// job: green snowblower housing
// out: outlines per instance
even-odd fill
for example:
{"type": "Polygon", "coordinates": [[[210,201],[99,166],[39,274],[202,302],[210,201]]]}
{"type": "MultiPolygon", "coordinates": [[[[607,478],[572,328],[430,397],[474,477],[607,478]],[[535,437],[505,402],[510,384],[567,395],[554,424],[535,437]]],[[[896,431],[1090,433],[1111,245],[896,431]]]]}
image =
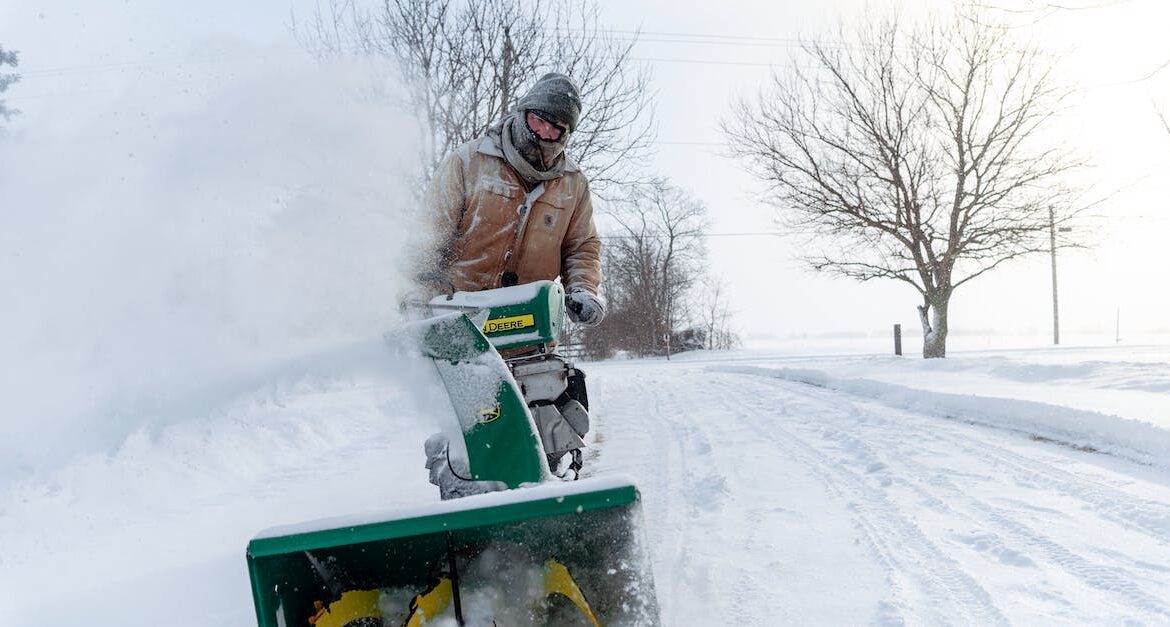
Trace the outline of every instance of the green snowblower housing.
{"type": "Polygon", "coordinates": [[[481,329],[488,340],[499,351],[514,349],[555,345],[562,332],[565,314],[564,291],[560,284],[550,281],[541,281],[535,283],[478,292],[459,292],[446,298],[440,297],[431,301],[430,306],[436,310],[453,309],[472,313],[478,311],[487,312],[487,318],[481,329]]]}
{"type": "Polygon", "coordinates": [[[389,342],[400,345],[405,339],[436,365],[463,437],[472,480],[498,484],[498,491],[385,512],[287,526],[262,532],[248,545],[247,560],[259,627],[371,627],[385,625],[424,625],[445,615],[464,625],[465,616],[475,624],[574,625],[659,625],[648,552],[645,548],[638,489],[629,480],[615,476],[564,482],[549,473],[531,412],[500,351],[546,350],[556,344],[564,318],[564,292],[558,283],[547,282],[441,297],[428,304],[432,313],[447,312],[386,336],[389,342]]]}

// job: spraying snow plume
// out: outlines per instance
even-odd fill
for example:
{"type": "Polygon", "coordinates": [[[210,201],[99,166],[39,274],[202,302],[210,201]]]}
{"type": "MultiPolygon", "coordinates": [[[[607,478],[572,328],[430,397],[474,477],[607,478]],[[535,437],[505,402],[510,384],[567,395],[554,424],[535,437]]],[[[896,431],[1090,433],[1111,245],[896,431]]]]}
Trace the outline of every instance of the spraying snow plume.
{"type": "Polygon", "coordinates": [[[0,425],[7,436],[0,445],[0,478],[20,469],[43,468],[77,453],[118,446],[130,433],[195,416],[256,372],[294,356],[352,340],[375,338],[395,316],[400,264],[413,217],[412,158],[417,152],[410,120],[370,93],[371,69],[352,63],[327,67],[285,53],[279,62],[231,72],[183,68],[188,89],[150,77],[141,78],[106,108],[6,137],[0,144],[0,256],[0,294],[0,398],[4,399],[0,425]]]}

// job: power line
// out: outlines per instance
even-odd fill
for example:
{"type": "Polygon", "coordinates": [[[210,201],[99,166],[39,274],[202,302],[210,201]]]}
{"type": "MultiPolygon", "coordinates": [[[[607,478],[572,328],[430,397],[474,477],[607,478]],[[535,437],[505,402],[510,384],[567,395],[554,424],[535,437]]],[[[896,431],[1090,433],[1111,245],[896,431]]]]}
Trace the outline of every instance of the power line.
{"type": "MultiPolygon", "coordinates": [[[[698,237],[736,237],[759,236],[781,236],[786,234],[777,232],[733,232],[731,233],[703,233],[674,236],[678,239],[686,239],[698,237]]],[[[651,235],[643,236],[621,235],[600,235],[598,239],[605,240],[653,239],[666,239],[671,236],[663,235],[651,235]]]]}
{"type": "MultiPolygon", "coordinates": [[[[792,44],[800,44],[801,40],[797,38],[789,38],[707,33],[686,33],[663,31],[651,31],[614,29],[603,31],[609,33],[638,37],[645,35],[653,37],[680,37],[700,39],[726,40],[759,42],[791,45],[792,44]]],[[[557,28],[557,30],[563,30],[567,32],[586,32],[585,28],[557,28]]]]}
{"type": "Polygon", "coordinates": [[[696,59],[667,58],[663,57],[634,57],[632,56],[628,58],[632,61],[653,62],[686,63],[691,64],[703,64],[726,65],[744,66],[767,67],[796,67],[791,64],[781,63],[767,63],[735,61],[708,60],[696,59]]]}
{"type": "MultiPolygon", "coordinates": [[[[281,46],[273,51],[248,55],[231,55],[201,59],[185,58],[162,59],[149,61],[121,61],[102,64],[71,66],[26,70],[21,73],[24,78],[33,78],[115,71],[140,70],[160,67],[228,63],[246,60],[263,60],[276,55],[305,54],[304,50],[297,46],[281,46]]],[[[802,42],[798,39],[692,33],[677,33],[654,31],[635,31],[613,30],[608,32],[632,36],[624,39],[637,43],[704,44],[715,44],[745,46],[788,47],[800,46],[802,42]],[[657,37],[652,39],[640,38],[641,34],[657,37]]],[[[764,67],[788,67],[787,64],[666,57],[629,57],[633,61],[753,66],[764,67]]],[[[573,32],[586,32],[585,29],[554,27],[545,30],[573,32]]],[[[844,42],[824,41],[819,44],[846,47],[855,45],[844,42]]]]}
{"type": "Polygon", "coordinates": [[[658,38],[623,38],[619,40],[638,43],[684,44],[687,45],[718,45],[744,47],[783,48],[799,47],[799,44],[777,44],[714,40],[696,40],[680,39],[658,38]]]}
{"type": "MultiPolygon", "coordinates": [[[[197,60],[177,60],[153,62],[126,62],[85,66],[70,66],[38,70],[21,71],[22,79],[48,78],[78,74],[91,74],[109,72],[142,71],[165,67],[178,67],[190,65],[209,65],[250,61],[263,61],[272,58],[272,54],[227,57],[197,60]]],[[[629,61],[656,63],[673,63],[759,67],[798,67],[788,63],[738,61],[668,57],[638,57],[630,56],[629,61]]]]}
{"type": "MultiPolygon", "coordinates": [[[[803,40],[799,38],[771,37],[705,33],[687,33],[660,31],[628,30],[615,29],[605,29],[601,32],[609,34],[625,35],[629,39],[644,41],[641,36],[676,38],[688,38],[699,40],[758,43],[780,47],[798,47],[806,43],[815,43],[823,45],[847,47],[871,47],[865,45],[842,41],[814,39],[803,40]]],[[[561,27],[551,27],[544,30],[549,30],[580,33],[588,32],[593,33],[593,29],[561,27]]],[[[694,43],[705,43],[700,41],[694,43]]]]}

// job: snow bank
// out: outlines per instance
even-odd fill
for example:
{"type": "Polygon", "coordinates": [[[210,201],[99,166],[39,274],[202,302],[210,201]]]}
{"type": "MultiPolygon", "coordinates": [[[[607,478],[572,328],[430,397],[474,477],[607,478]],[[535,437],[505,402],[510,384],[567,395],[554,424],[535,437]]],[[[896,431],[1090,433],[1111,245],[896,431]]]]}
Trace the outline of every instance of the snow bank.
{"type": "MultiPolygon", "coordinates": [[[[746,374],[770,377],[848,393],[872,399],[884,405],[948,419],[1013,431],[1037,439],[1048,440],[1088,451],[1107,453],[1149,465],[1170,469],[1170,431],[1149,423],[1107,414],[1040,402],[974,395],[945,393],[912,388],[896,384],[865,379],[838,378],[815,369],[774,368],[751,366],[709,366],[708,371],[746,374]]],[[[1085,365],[1066,367],[1076,370],[1085,365]]]]}
{"type": "MultiPolygon", "coordinates": [[[[427,482],[421,441],[435,428],[431,415],[435,398],[442,393],[429,362],[393,361],[380,341],[331,351],[267,374],[270,382],[197,418],[158,429],[156,434],[136,430],[114,452],[85,454],[58,468],[39,468],[36,477],[17,479],[0,491],[0,588],[21,603],[9,608],[13,624],[66,624],[76,621],[80,606],[88,616],[116,616],[132,625],[151,620],[171,625],[201,624],[208,619],[202,613],[174,616],[173,608],[187,605],[217,607],[224,625],[253,622],[243,548],[258,530],[276,524],[437,499],[437,491],[427,482]],[[149,619],[128,618],[117,610],[125,588],[140,594],[137,611],[149,619]],[[59,604],[59,592],[45,583],[57,580],[68,572],[71,603],[59,604]]],[[[113,624],[100,618],[93,624],[113,624]]]]}

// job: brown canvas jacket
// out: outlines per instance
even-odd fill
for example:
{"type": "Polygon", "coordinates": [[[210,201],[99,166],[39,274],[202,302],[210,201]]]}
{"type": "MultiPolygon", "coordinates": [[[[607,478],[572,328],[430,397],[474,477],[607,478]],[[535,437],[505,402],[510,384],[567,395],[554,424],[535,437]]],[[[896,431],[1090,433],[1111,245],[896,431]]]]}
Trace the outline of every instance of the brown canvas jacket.
{"type": "Polygon", "coordinates": [[[587,179],[574,162],[567,157],[563,176],[544,182],[544,191],[534,202],[525,225],[518,210],[525,202],[527,190],[518,173],[507,163],[495,137],[487,135],[460,146],[442,162],[431,183],[426,195],[435,253],[428,263],[444,272],[455,290],[472,291],[500,287],[502,274],[515,271],[519,284],[560,277],[567,291],[578,288],[597,294],[600,282],[600,244],[594,224],[590,192],[587,179]]]}

